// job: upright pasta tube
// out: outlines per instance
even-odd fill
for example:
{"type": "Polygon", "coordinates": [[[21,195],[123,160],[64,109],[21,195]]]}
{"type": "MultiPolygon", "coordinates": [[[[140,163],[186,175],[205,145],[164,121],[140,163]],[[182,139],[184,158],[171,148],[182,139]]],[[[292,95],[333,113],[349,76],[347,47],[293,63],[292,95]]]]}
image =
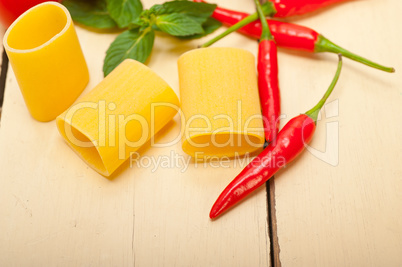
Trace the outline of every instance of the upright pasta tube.
{"type": "Polygon", "coordinates": [[[246,50],[235,48],[214,47],[197,49],[183,54],[178,61],[180,92],[183,113],[186,121],[182,144],[183,151],[196,158],[204,158],[212,156],[222,157],[226,156],[231,157],[255,151],[264,145],[264,134],[260,106],[254,56],[246,50]]]}
{"type": "Polygon", "coordinates": [[[99,84],[95,88],[57,118],[56,122],[60,133],[77,154],[91,167],[104,176],[110,176],[116,169],[172,119],[179,109],[179,102],[177,96],[167,83],[154,72],[143,64],[136,61],[127,59],[116,68],[99,84]]]}
{"type": "Polygon", "coordinates": [[[64,6],[55,2],[45,2],[30,9],[20,16],[8,29],[4,36],[3,43],[16,78],[28,109],[33,117],[40,121],[49,121],[54,119],[72,104],[85,88],[89,80],[89,72],[75,30],[70,14],[64,6]]]}

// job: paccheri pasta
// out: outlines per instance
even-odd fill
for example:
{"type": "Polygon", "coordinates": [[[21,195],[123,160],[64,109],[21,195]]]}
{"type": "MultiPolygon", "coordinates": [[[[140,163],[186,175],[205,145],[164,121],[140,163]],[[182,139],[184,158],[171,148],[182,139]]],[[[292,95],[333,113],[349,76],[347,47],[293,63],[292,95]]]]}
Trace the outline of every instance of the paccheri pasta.
{"type": "Polygon", "coordinates": [[[18,18],[8,29],[3,39],[3,43],[27,107],[33,117],[39,121],[49,121],[54,119],[71,105],[84,90],[89,80],[89,72],[68,10],[61,4],[54,2],[46,2],[30,9],[18,18]]]}
{"type": "Polygon", "coordinates": [[[184,134],[182,140],[182,148],[188,154],[197,158],[203,158],[207,156],[226,156],[231,157],[255,151],[264,145],[264,134],[261,115],[254,56],[249,52],[242,49],[217,47],[197,49],[183,54],[178,61],[180,92],[183,113],[186,121],[184,134]]]}
{"type": "Polygon", "coordinates": [[[62,136],[78,155],[90,166],[104,176],[109,176],[130,157],[131,153],[136,151],[142,146],[156,133],[172,119],[179,109],[179,102],[177,96],[167,83],[148,67],[136,61],[128,59],[123,62],[90,92],[67,110],[56,119],[57,126],[62,136]]]}

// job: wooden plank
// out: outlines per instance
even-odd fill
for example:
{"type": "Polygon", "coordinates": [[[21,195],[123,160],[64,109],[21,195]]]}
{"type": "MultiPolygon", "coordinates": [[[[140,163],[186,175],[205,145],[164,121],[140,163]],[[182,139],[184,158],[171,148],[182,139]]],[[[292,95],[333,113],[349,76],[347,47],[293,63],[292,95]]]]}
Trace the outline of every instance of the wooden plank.
{"type": "MultiPolygon", "coordinates": [[[[242,168],[241,161],[221,162],[222,167],[215,167],[216,162],[204,164],[191,162],[186,170],[181,160],[189,161],[178,142],[162,148],[151,147],[142,150],[143,159],[140,165],[127,166],[113,181],[105,179],[86,166],[64,142],[57,132],[54,122],[38,123],[30,117],[18,88],[13,72],[10,67],[0,136],[0,168],[1,172],[0,187],[0,227],[2,231],[0,239],[0,266],[208,266],[269,266],[269,242],[267,224],[266,190],[261,189],[231,212],[213,222],[208,219],[209,210],[222,189],[242,168]],[[146,167],[152,159],[170,163],[154,169],[153,165],[146,167]]],[[[176,62],[179,55],[201,44],[203,40],[183,41],[158,34],[152,56],[148,65],[159,74],[178,92],[178,82],[176,62]]],[[[98,34],[78,27],[77,31],[91,72],[91,80],[84,94],[102,80],[102,64],[105,51],[117,34],[98,34]]],[[[218,45],[242,47],[256,53],[256,42],[239,35],[232,35],[218,45]]],[[[157,142],[162,143],[173,140],[180,131],[179,117],[158,136],[157,142]]],[[[243,0],[236,3],[238,9],[254,8],[249,1],[243,0]]],[[[147,7],[160,1],[143,1],[147,7]]],[[[221,3],[229,7],[231,1],[227,0],[221,3]]]]}
{"type": "MultiPolygon", "coordinates": [[[[387,74],[344,59],[344,66],[339,83],[323,113],[310,147],[325,152],[317,157],[307,151],[295,162],[275,177],[276,211],[281,266],[402,266],[402,200],[401,135],[402,55],[398,52],[402,40],[395,27],[402,22],[399,12],[402,8],[402,2],[397,0],[377,1],[353,1],[344,3],[311,16],[306,16],[293,21],[315,28],[340,45],[385,64],[393,65],[398,71],[394,74],[387,74]]],[[[330,83],[336,67],[336,55],[299,56],[295,53],[281,51],[280,56],[281,73],[280,75],[283,109],[288,119],[310,108],[321,96],[330,83]]]]}

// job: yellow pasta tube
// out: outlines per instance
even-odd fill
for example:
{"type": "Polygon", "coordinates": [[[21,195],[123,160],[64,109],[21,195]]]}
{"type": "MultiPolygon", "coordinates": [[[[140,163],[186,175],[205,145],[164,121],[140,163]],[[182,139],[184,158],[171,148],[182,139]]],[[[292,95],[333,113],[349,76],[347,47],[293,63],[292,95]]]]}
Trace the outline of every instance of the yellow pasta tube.
{"type": "Polygon", "coordinates": [[[3,41],[4,46],[26,104],[33,118],[40,121],[49,121],[54,119],[72,104],[85,88],[89,80],[89,73],[74,27],[70,14],[64,6],[55,2],[45,2],[30,9],[23,14],[10,26],[5,34],[3,41]]]}
{"type": "Polygon", "coordinates": [[[136,151],[142,146],[156,133],[173,118],[179,108],[179,102],[176,95],[169,85],[150,69],[137,61],[126,59],[90,92],[62,114],[55,119],[60,133],[77,154],[91,167],[104,176],[109,176],[125,161],[130,157],[131,153],[136,151]]]}
{"type": "Polygon", "coordinates": [[[224,156],[231,157],[255,151],[263,146],[264,142],[262,119],[260,108],[254,56],[246,50],[234,48],[215,47],[198,49],[183,54],[178,61],[181,103],[185,119],[185,129],[182,140],[182,150],[195,158],[203,158],[213,156],[224,156]]]}

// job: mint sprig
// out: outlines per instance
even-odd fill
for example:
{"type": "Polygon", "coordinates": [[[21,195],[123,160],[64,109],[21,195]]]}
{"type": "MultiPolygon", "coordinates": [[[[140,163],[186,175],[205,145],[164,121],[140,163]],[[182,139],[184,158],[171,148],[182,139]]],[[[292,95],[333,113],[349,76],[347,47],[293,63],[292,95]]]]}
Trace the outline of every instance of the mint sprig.
{"type": "Polygon", "coordinates": [[[144,10],[140,0],[64,0],[63,3],[69,10],[72,16],[73,20],[89,27],[102,29],[115,28],[125,29],[110,46],[106,53],[103,69],[104,75],[107,75],[124,60],[128,58],[144,63],[150,55],[152,50],[156,31],[160,31],[170,35],[184,39],[188,39],[199,38],[213,32],[222,25],[210,17],[215,9],[217,5],[181,0],[177,0],[155,5],[148,10],[144,10]]]}
{"type": "Polygon", "coordinates": [[[108,49],[104,63],[104,76],[108,75],[111,71],[125,59],[130,58],[144,63],[147,59],[152,51],[155,31],[161,31],[170,35],[179,37],[196,38],[206,34],[205,28],[210,33],[212,29],[216,29],[217,21],[212,28],[210,19],[209,19],[217,5],[184,1],[172,1],[159,5],[155,5],[148,10],[143,10],[137,19],[132,22],[129,26],[130,29],[120,34],[108,49]]]}

